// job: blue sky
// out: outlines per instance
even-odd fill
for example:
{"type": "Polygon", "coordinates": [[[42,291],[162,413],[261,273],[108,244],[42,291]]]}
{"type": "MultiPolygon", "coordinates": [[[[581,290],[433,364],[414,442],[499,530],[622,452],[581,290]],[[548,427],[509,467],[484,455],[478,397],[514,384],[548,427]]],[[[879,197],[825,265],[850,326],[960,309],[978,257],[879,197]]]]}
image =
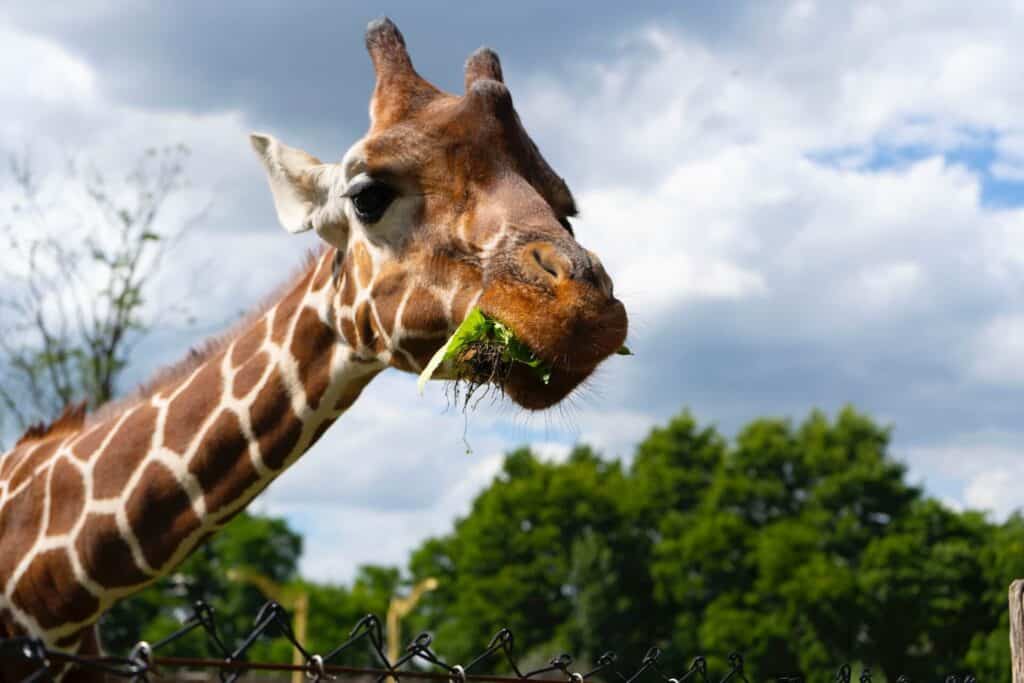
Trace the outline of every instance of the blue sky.
{"type": "Polygon", "coordinates": [[[0,151],[69,149],[117,169],[145,147],[183,141],[192,147],[191,187],[165,216],[170,222],[198,204],[211,210],[167,265],[154,306],[185,301],[198,322],[164,325],[148,338],[129,374],[135,382],[226,322],[288,275],[316,238],[292,237],[278,229],[263,178],[245,140],[249,130],[263,130],[326,159],[337,159],[365,130],[372,77],[361,34],[368,20],[388,13],[404,32],[418,70],[443,88],[458,89],[465,57],[483,43],[497,49],[524,125],[579,199],[578,238],[601,255],[631,313],[633,359],[611,358],[587,391],[562,411],[530,416],[506,405],[484,406],[467,423],[473,455],[463,452],[464,416],[447,408],[439,385],[418,398],[413,377],[389,372],[378,378],[318,446],[270,488],[257,507],[288,517],[308,535],[303,570],[316,578],[346,580],[360,562],[400,562],[423,537],[445,531],[496,471],[502,451],[530,441],[548,458],[561,458],[578,439],[625,458],[647,430],[685,407],[729,433],[759,415],[802,417],[815,406],[831,413],[850,402],[894,428],[893,453],[907,463],[912,477],[951,505],[984,508],[999,516],[1020,505],[1024,320],[1024,91],[1019,78],[1024,13],[999,3],[886,2],[845,5],[808,1],[748,3],[466,3],[437,8],[420,3],[152,3],[85,0],[76,3],[34,2],[0,8],[0,151]]]}

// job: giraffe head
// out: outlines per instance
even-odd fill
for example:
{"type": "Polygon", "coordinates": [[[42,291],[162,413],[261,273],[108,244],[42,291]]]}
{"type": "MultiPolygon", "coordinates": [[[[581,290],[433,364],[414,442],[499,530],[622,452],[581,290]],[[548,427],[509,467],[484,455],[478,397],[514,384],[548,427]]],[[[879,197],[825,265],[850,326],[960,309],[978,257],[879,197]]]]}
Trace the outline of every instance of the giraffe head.
{"type": "Polygon", "coordinates": [[[576,242],[569,220],[578,211],[566,183],[552,170],[520,123],[496,55],[485,48],[474,53],[465,65],[465,94],[446,94],[416,74],[401,34],[389,19],[370,24],[365,40],[376,73],[368,133],[348,150],[340,163],[326,163],[264,135],[252,135],[252,143],[265,166],[280,221],[290,233],[313,229],[337,251],[335,313],[339,334],[362,358],[375,359],[407,371],[418,372],[474,306],[506,325],[554,370],[547,384],[523,367],[516,367],[503,382],[503,389],[519,406],[540,410],[561,401],[625,341],[628,318],[598,257],[576,242]]]}

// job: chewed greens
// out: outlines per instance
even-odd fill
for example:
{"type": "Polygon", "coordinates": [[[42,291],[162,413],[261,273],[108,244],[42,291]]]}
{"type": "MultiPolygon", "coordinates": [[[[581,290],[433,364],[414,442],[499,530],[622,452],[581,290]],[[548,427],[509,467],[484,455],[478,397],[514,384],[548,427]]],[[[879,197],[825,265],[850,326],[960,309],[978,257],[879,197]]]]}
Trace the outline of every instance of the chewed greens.
{"type": "MultiPolygon", "coordinates": [[[[541,383],[548,384],[551,378],[552,368],[550,364],[538,357],[532,349],[518,338],[509,327],[496,319],[486,315],[478,308],[473,308],[447,342],[436,352],[420,375],[417,383],[419,392],[423,392],[426,382],[433,377],[442,365],[446,365],[458,372],[460,366],[466,361],[468,356],[482,348],[498,355],[493,361],[507,367],[518,364],[528,367],[541,383]]],[[[632,355],[628,348],[623,345],[617,353],[625,355],[632,355]]]]}

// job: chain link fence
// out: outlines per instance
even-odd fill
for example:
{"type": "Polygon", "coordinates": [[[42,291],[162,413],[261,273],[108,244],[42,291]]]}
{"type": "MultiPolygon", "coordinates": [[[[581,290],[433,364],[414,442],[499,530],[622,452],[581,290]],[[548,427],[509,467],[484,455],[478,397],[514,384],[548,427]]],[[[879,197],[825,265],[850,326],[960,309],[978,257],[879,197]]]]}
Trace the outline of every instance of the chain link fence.
{"type": "MultiPolygon", "coordinates": [[[[752,683],[745,672],[743,656],[738,651],[727,654],[728,670],[710,671],[706,657],[696,656],[685,671],[671,673],[658,664],[663,651],[652,646],[638,664],[621,663],[613,650],[603,653],[588,671],[574,669],[572,657],[566,653],[555,657],[544,667],[524,671],[514,653],[514,635],[507,627],[500,630],[481,653],[464,665],[448,664],[435,653],[430,633],[420,633],[407,647],[404,654],[393,662],[385,655],[382,622],[372,614],[358,621],[346,640],[324,654],[310,652],[295,636],[288,613],[277,602],[267,602],[259,611],[251,631],[233,648],[227,645],[218,632],[212,607],[201,601],[194,604],[190,615],[179,629],[156,643],[138,642],[126,656],[89,656],[49,649],[40,639],[25,637],[0,639],[0,673],[16,671],[21,683],[41,683],[59,680],[61,673],[74,669],[90,672],[107,680],[140,683],[175,680],[209,680],[232,683],[260,674],[299,672],[314,683],[322,683],[344,677],[375,683],[399,683],[403,680],[445,681],[451,683],[599,683],[752,683]],[[285,638],[301,655],[304,664],[246,661],[246,654],[260,638],[285,638]],[[160,656],[162,648],[196,630],[202,631],[220,658],[195,658],[160,656]],[[379,667],[356,667],[339,664],[344,654],[360,647],[368,648],[379,667]],[[485,662],[497,658],[511,671],[505,675],[474,673],[485,662]],[[197,679],[182,672],[205,672],[209,675],[197,679]]],[[[855,673],[850,665],[846,664],[818,679],[801,674],[780,675],[767,679],[776,683],[811,683],[815,680],[834,683],[853,683],[855,673]]],[[[970,672],[946,675],[943,683],[978,683],[970,672]]],[[[871,670],[865,667],[858,673],[857,683],[873,683],[871,670]]],[[[895,683],[913,683],[905,676],[900,676],[895,683]]]]}

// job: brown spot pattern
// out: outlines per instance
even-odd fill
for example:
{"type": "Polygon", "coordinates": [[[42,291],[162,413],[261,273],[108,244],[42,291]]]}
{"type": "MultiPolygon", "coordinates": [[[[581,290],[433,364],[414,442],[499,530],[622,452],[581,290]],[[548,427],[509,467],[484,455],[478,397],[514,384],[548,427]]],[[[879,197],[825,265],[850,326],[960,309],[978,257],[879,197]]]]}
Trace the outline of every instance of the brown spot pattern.
{"type": "Polygon", "coordinates": [[[354,262],[360,288],[364,289],[368,287],[372,278],[373,270],[372,260],[368,251],[362,242],[356,242],[352,249],[354,262]]]}
{"type": "Polygon", "coordinates": [[[60,441],[50,441],[39,444],[30,454],[22,458],[8,484],[9,490],[16,489],[34,475],[36,469],[49,460],[60,445],[60,441]]]}
{"type": "Polygon", "coordinates": [[[341,290],[341,302],[342,306],[349,307],[353,305],[356,297],[355,277],[353,274],[351,265],[346,264],[346,271],[344,275],[341,290]]]}
{"type": "MultiPolygon", "coordinates": [[[[444,337],[439,336],[434,338],[417,338],[403,339],[401,343],[401,347],[414,358],[421,368],[425,366],[433,355],[445,341],[444,337]]],[[[395,359],[401,358],[400,354],[396,354],[395,359]]]]}
{"type": "Polygon", "coordinates": [[[233,380],[232,390],[235,397],[240,399],[249,394],[262,377],[270,361],[269,354],[261,351],[246,361],[236,373],[233,380]]]}
{"type": "Polygon", "coordinates": [[[7,479],[14,468],[26,454],[27,447],[16,447],[0,459],[0,479],[7,479]]]}
{"type": "Polygon", "coordinates": [[[357,399],[368,381],[362,381],[354,382],[352,386],[346,388],[338,398],[335,405],[335,411],[344,411],[351,407],[357,399]]]}
{"type": "Polygon", "coordinates": [[[330,248],[320,259],[316,267],[312,287],[315,290],[320,290],[327,286],[332,276],[333,264],[337,250],[330,248]]]}
{"type": "Polygon", "coordinates": [[[178,395],[168,406],[163,437],[164,446],[178,453],[184,453],[196,434],[196,430],[217,407],[220,401],[223,381],[220,366],[220,354],[205,364],[199,371],[188,388],[178,395]]]}
{"type": "Polygon", "coordinates": [[[66,459],[62,458],[55,463],[53,473],[50,480],[50,489],[49,494],[52,501],[47,534],[52,536],[68,533],[77,521],[82,512],[85,500],[85,485],[83,477],[79,470],[66,459]]]}
{"type": "Polygon", "coordinates": [[[407,278],[404,271],[396,268],[389,273],[383,275],[376,280],[371,291],[371,295],[383,328],[391,334],[394,329],[395,319],[407,282],[407,278]]]}
{"type": "Polygon", "coordinates": [[[315,410],[318,406],[320,400],[327,388],[330,377],[331,349],[337,337],[320,319],[315,310],[307,306],[300,313],[290,350],[298,365],[299,378],[306,391],[308,404],[315,410]]]}
{"type": "Polygon", "coordinates": [[[95,454],[111,427],[104,424],[103,426],[92,428],[82,438],[72,445],[71,449],[74,456],[80,460],[85,461],[89,460],[91,456],[95,454]]]}
{"type": "Polygon", "coordinates": [[[368,300],[362,302],[356,311],[354,323],[359,341],[358,348],[376,348],[378,339],[373,323],[372,314],[368,300]]]}
{"type": "Polygon", "coordinates": [[[271,334],[271,341],[276,345],[280,346],[284,344],[288,331],[300,305],[307,289],[313,273],[309,271],[297,284],[276,308],[271,334]]]}
{"type": "Polygon", "coordinates": [[[422,288],[416,288],[410,295],[403,312],[402,323],[404,329],[419,331],[432,331],[443,332],[447,331],[448,325],[446,318],[446,312],[441,302],[430,292],[422,288]]]}
{"type": "Polygon", "coordinates": [[[260,478],[249,460],[248,443],[242,434],[239,419],[233,412],[225,410],[221,413],[208,431],[202,445],[189,464],[189,471],[196,477],[205,493],[206,509],[212,513],[234,500],[260,478]]]}
{"type": "Polygon", "coordinates": [[[137,585],[146,581],[147,577],[136,565],[127,542],[122,538],[114,515],[92,513],[87,517],[84,528],[77,536],[75,548],[85,571],[92,580],[104,586],[113,588],[137,585]]]}
{"type": "Polygon", "coordinates": [[[151,438],[155,428],[158,409],[148,405],[143,405],[134,412],[123,422],[111,441],[94,466],[93,475],[93,498],[104,499],[118,496],[122,493],[128,481],[147,455],[151,447],[151,438]]]}
{"type": "Polygon", "coordinates": [[[359,340],[356,331],[355,323],[349,318],[343,318],[341,321],[341,332],[346,342],[351,348],[355,349],[359,347],[359,340]]]}
{"type": "Polygon", "coordinates": [[[236,341],[232,349],[230,361],[231,360],[232,367],[236,368],[242,365],[259,351],[265,337],[266,326],[264,322],[256,325],[236,341]]]}
{"type": "Polygon", "coordinates": [[[179,542],[200,527],[200,521],[191,506],[188,496],[171,471],[159,462],[153,461],[148,464],[138,484],[127,501],[126,512],[129,524],[141,546],[146,560],[153,569],[162,568],[175,552],[179,542]],[[157,539],[172,540],[176,543],[157,542],[157,539]]]}
{"type": "Polygon", "coordinates": [[[85,620],[99,609],[98,599],[76,582],[70,560],[65,549],[54,549],[39,554],[31,562],[15,587],[11,597],[15,605],[32,614],[46,630],[64,623],[85,620]]]}
{"type": "Polygon", "coordinates": [[[257,396],[250,410],[250,416],[253,432],[257,439],[264,462],[271,469],[280,469],[296,445],[301,434],[302,424],[292,410],[290,397],[279,372],[276,368],[257,396]]]}
{"type": "Polygon", "coordinates": [[[38,477],[17,495],[6,501],[0,511],[0,546],[3,550],[0,554],[0,579],[6,580],[31,547],[35,540],[42,522],[46,481],[43,477],[38,477]]]}

